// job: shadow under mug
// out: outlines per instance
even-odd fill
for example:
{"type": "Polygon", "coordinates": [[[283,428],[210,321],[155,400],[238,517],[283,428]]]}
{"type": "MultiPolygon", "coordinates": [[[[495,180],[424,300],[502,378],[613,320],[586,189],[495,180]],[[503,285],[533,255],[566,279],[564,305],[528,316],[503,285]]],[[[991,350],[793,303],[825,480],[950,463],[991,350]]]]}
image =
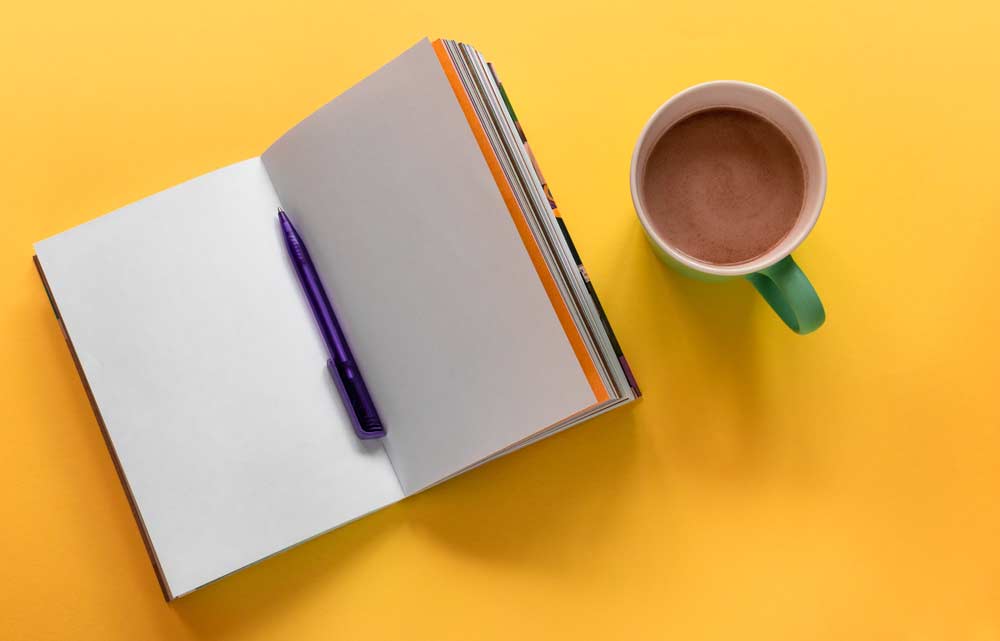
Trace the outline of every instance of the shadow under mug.
{"type": "Polygon", "coordinates": [[[742,276],[748,279],[778,315],[791,329],[800,334],[812,332],[824,323],[825,317],[823,305],[808,279],[790,256],[812,230],[819,216],[825,196],[827,176],[824,154],[813,128],[797,108],[780,95],[764,87],[739,81],[713,81],[691,87],[674,96],[658,109],[643,128],[633,154],[631,166],[631,190],[634,206],[649,240],[661,259],[684,274],[705,280],[719,280],[742,276]],[[655,144],[672,125],[695,112],[724,107],[743,109],[762,117],[778,127],[793,144],[803,164],[805,179],[804,202],[798,219],[788,234],[766,253],[739,264],[720,265],[702,261],[679,250],[653,228],[649,219],[640,187],[648,159],[655,144]]]}

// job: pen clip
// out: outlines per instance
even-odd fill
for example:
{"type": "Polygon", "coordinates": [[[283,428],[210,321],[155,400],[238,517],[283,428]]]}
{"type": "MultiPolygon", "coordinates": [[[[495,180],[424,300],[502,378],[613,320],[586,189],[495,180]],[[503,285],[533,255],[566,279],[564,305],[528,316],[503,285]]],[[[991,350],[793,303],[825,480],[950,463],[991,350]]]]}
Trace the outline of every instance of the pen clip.
{"type": "Polygon", "coordinates": [[[327,366],[339,393],[352,424],[352,426],[358,438],[367,440],[380,438],[385,436],[386,432],[383,426],[373,430],[364,428],[353,401],[345,386],[344,382],[333,359],[328,359],[327,366]]]}

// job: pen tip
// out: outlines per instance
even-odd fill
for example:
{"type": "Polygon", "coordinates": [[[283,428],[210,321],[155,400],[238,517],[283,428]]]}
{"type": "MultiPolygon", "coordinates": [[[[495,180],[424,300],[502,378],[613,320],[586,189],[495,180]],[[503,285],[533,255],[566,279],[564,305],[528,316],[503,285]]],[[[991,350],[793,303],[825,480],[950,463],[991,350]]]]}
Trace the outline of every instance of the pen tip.
{"type": "Polygon", "coordinates": [[[288,220],[287,216],[283,210],[279,208],[278,209],[278,214],[279,220],[283,221],[287,221],[288,220]]]}

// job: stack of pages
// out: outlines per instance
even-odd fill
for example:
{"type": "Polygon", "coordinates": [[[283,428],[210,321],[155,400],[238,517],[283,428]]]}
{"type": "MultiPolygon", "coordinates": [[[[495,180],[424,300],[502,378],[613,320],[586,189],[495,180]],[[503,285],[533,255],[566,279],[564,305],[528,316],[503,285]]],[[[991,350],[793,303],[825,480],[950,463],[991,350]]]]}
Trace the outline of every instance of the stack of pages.
{"type": "Polygon", "coordinates": [[[180,595],[545,436],[639,397],[638,389],[492,67],[471,46],[425,39],[294,127],[258,157],[216,170],[36,244],[36,261],[83,377],[167,598],[180,595]],[[388,433],[379,441],[358,440],[327,370],[325,346],[285,250],[277,208],[287,210],[306,242],[388,433]]]}

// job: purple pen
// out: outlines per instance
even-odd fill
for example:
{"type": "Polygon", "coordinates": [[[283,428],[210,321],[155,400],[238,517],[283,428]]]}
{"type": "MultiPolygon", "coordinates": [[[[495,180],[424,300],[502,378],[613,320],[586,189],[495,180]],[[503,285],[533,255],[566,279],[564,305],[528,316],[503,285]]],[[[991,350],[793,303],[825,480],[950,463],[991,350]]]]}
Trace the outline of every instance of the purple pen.
{"type": "Polygon", "coordinates": [[[278,216],[288,251],[330,355],[327,365],[346,408],[357,436],[362,439],[382,438],[386,433],[336,316],[303,240],[294,227],[285,212],[279,209],[278,216]]]}

